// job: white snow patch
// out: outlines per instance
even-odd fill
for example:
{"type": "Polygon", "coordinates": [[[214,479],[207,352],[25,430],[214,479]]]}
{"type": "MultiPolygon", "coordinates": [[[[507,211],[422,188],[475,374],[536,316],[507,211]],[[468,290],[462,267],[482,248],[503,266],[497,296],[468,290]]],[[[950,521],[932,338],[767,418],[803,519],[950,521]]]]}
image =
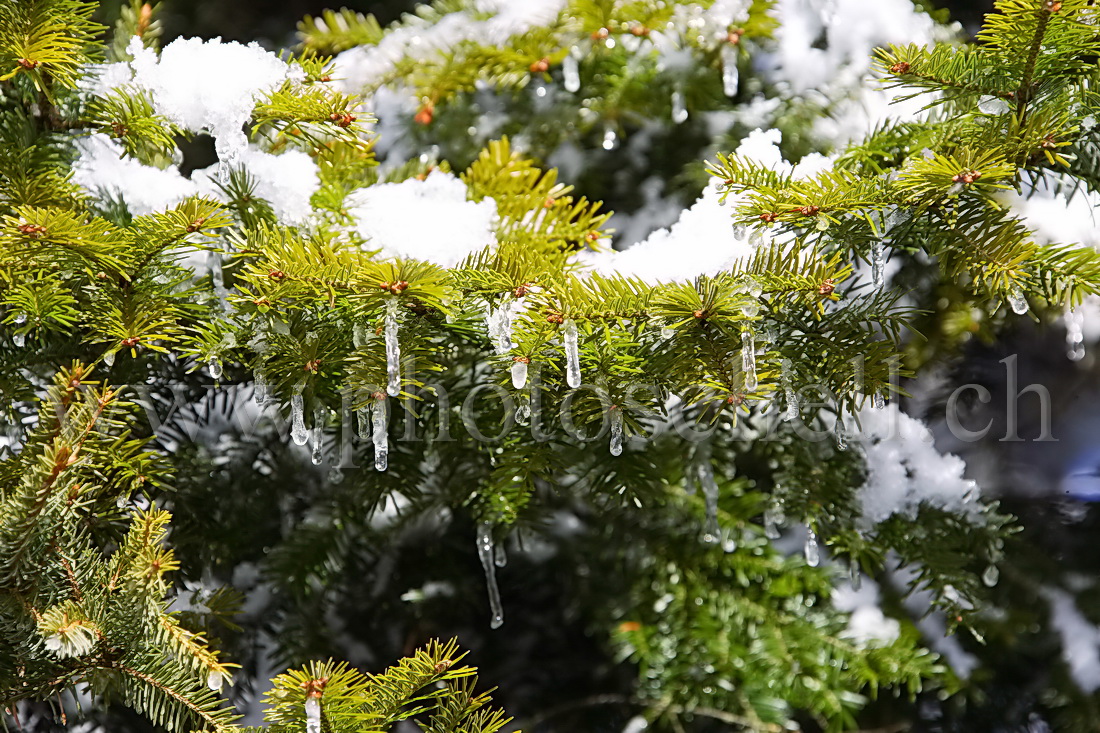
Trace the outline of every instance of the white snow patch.
{"type": "Polygon", "coordinates": [[[130,213],[139,216],[165,210],[198,193],[196,184],[181,176],[175,167],[160,169],[123,156],[123,148],[104,133],[96,133],[76,140],[78,155],[73,165],[73,181],[93,193],[102,190],[108,194],[121,197],[130,213]]]}
{"type": "Polygon", "coordinates": [[[850,613],[848,624],[839,636],[851,640],[861,647],[889,645],[897,639],[900,633],[900,625],[899,621],[884,614],[879,604],[879,590],[877,584],[868,578],[864,578],[860,589],[856,590],[848,583],[838,585],[832,596],[832,604],[837,610],[850,613]]]}
{"type": "Polygon", "coordinates": [[[477,202],[467,200],[467,186],[452,174],[435,170],[423,182],[414,178],[398,183],[378,184],[353,192],[347,199],[348,210],[356,222],[356,230],[368,240],[366,248],[381,249],[384,256],[424,260],[446,267],[454,267],[467,256],[495,243],[494,224],[497,214],[496,202],[489,197],[477,202]]]}
{"type": "Polygon", "coordinates": [[[978,490],[974,482],[964,478],[965,462],[953,454],[941,454],[934,447],[931,434],[924,423],[901,412],[896,404],[892,403],[881,409],[867,407],[858,414],[862,430],[854,436],[862,444],[869,476],[857,496],[863,510],[864,520],[873,525],[897,514],[913,519],[920,505],[927,504],[949,511],[973,514],[977,511],[978,490]]]}
{"type": "MultiPolygon", "coordinates": [[[[244,149],[238,159],[239,165],[245,168],[254,182],[254,195],[269,201],[277,218],[285,224],[300,225],[306,222],[312,212],[310,199],[320,186],[320,179],[316,163],[307,153],[297,150],[286,150],[277,155],[267,153],[253,145],[244,149]]],[[[193,177],[203,194],[225,201],[225,195],[215,184],[225,163],[219,163],[211,168],[194,172],[193,177]]]]}
{"type": "Polygon", "coordinates": [[[192,38],[176,40],[164,47],[158,59],[155,52],[142,46],[140,39],[132,40],[129,50],[133,56],[134,84],[151,91],[155,110],[176,124],[192,132],[208,131],[214,138],[219,159],[232,163],[248,142],[242,128],[249,119],[256,103],[263,95],[288,79],[296,78],[301,73],[255,43],[244,45],[234,42],[223,42],[218,38],[207,41],[192,38]]]}
{"type": "Polygon", "coordinates": [[[1078,609],[1073,597],[1063,590],[1052,588],[1042,588],[1041,593],[1049,601],[1051,609],[1051,622],[1061,637],[1063,657],[1075,682],[1085,693],[1090,694],[1100,688],[1100,629],[1084,617],[1078,609]]]}

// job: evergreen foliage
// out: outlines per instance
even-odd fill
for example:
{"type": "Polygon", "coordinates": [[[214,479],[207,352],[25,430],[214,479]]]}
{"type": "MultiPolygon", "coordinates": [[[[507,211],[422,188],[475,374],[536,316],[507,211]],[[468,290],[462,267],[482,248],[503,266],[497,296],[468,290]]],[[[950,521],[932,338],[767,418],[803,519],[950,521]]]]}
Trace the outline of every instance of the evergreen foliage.
{"type": "MultiPolygon", "coordinates": [[[[231,677],[233,592],[217,590],[243,562],[260,567],[267,589],[264,642],[281,673],[265,696],[270,731],[390,730],[410,719],[427,731],[500,731],[511,721],[480,693],[454,642],[426,644],[377,676],[328,660],[339,630],[325,628],[333,605],[408,607],[361,582],[363,567],[419,550],[427,534],[477,526],[486,571],[504,541],[565,545],[550,520],[565,509],[586,517],[590,530],[574,550],[587,567],[585,620],[638,675],[632,698],[652,723],[677,730],[705,718],[753,730],[854,728],[882,689],[913,698],[926,687],[950,693],[960,684],[905,617],[891,640],[853,637],[849,615],[832,604],[837,566],[819,566],[818,545],[870,577],[904,566],[938,614],[980,638],[988,569],[1000,562],[1015,522],[993,502],[924,503],[872,518],[859,496],[872,470],[863,445],[845,450],[844,427],[905,396],[902,380],[957,352],[966,329],[900,289],[869,282],[860,264],[891,255],[921,270],[927,288],[954,287],[951,304],[994,334],[1014,310],[1047,317],[1100,292],[1100,255],[1088,247],[1040,244],[1000,195],[1048,178],[1071,190],[1100,187],[1095,138],[1097,29],[1090,0],[1000,0],[974,46],[890,47],[876,61],[891,85],[929,100],[926,117],[883,125],[813,176],[775,170],[747,156],[723,152],[708,163],[748,253],[721,271],[669,283],[585,267],[608,243],[610,213],[541,163],[522,129],[441,161],[429,155],[379,167],[370,106],[336,82],[332,54],[386,43],[395,34],[489,11],[464,0],[440,0],[390,29],[345,9],[302,21],[300,54],[286,58],[286,79],[258,94],[247,119],[254,154],[315,160],[319,178],[308,222],[290,222],[241,159],[228,156],[211,190],[144,214],[110,192],[81,189],[69,172],[89,134],[113,139],[127,162],[170,171],[179,138],[194,134],[139,85],[97,86],[88,64],[157,52],[159,28],[150,5],[131,3],[105,42],[90,1],[0,0],[0,409],[13,441],[0,449],[0,693],[7,708],[85,685],[96,706],[116,699],[165,730],[247,730],[218,691],[231,677]],[[493,204],[492,245],[462,254],[454,265],[396,255],[363,233],[355,209],[373,188],[431,181],[454,167],[471,203],[493,204]],[[777,513],[809,532],[805,555],[782,551],[772,536],[777,513]],[[335,466],[327,477],[287,456],[288,433],[335,466]],[[196,425],[224,417],[221,441],[204,444],[196,425]],[[198,588],[189,607],[175,573],[198,588]],[[262,418],[246,407],[250,396],[271,407],[262,418]]],[[[428,56],[404,53],[359,93],[400,82],[416,102],[416,127],[455,129],[486,84],[516,104],[580,52],[579,134],[609,134],[667,115],[671,91],[695,111],[723,108],[722,63],[744,69],[775,28],[773,3],[755,0],[739,25],[680,38],[692,71],[669,73],[646,48],[691,3],[571,0],[552,22],[489,43],[470,39],[428,56]]]]}

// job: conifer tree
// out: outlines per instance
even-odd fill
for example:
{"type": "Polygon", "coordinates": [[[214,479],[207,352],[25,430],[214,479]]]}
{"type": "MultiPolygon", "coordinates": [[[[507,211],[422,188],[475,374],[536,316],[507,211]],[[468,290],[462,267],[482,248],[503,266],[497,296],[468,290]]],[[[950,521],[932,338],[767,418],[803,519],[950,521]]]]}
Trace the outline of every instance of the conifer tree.
{"type": "MultiPolygon", "coordinates": [[[[231,731],[260,720],[250,702],[263,691],[264,721],[274,731],[392,730],[408,719],[429,731],[498,731],[508,726],[446,635],[475,587],[486,635],[510,635],[507,545],[516,568],[555,585],[525,592],[558,598],[594,637],[612,696],[588,695],[580,708],[608,702],[658,729],[839,730],[912,718],[913,706],[877,697],[951,694],[964,685],[902,607],[918,596],[953,631],[981,639],[1015,521],[964,475],[965,465],[925,441],[925,424],[900,410],[909,383],[959,353],[968,332],[994,337],[1027,312],[1046,322],[1100,293],[1100,256],[1089,247],[1043,244],[1004,199],[1004,191],[1094,190],[1097,28],[1090,0],[999,0],[975,44],[883,45],[874,63],[899,100],[919,99],[921,114],[878,123],[868,136],[833,151],[814,117],[843,111],[864,87],[840,83],[823,102],[762,71],[792,3],[574,0],[535,4],[439,0],[389,28],[346,9],[303,20],[294,53],[188,38],[161,45],[155,6],[133,1],[108,32],[85,0],[0,0],[0,383],[7,437],[0,453],[0,692],[10,717],[83,714],[117,729],[143,729],[110,704],[132,710],[158,729],[231,731]],[[611,217],[599,195],[635,211],[645,206],[629,159],[683,136],[670,159],[653,162],[674,198],[699,199],[670,229],[623,253],[610,250],[611,217]],[[203,134],[213,138],[218,165],[182,176],[178,146],[203,134]],[[857,586],[880,580],[887,604],[861,602],[857,586]],[[571,165],[574,182],[545,162],[592,148],[571,165]],[[783,157],[752,121],[783,131],[783,157]],[[489,130],[481,114],[491,104],[508,122],[489,130]],[[887,276],[887,259],[919,285],[887,276]]],[[[567,726],[543,689],[542,712],[512,711],[533,727],[567,726]]],[[[1093,703],[1086,700],[1066,713],[1083,730],[1093,703]]]]}

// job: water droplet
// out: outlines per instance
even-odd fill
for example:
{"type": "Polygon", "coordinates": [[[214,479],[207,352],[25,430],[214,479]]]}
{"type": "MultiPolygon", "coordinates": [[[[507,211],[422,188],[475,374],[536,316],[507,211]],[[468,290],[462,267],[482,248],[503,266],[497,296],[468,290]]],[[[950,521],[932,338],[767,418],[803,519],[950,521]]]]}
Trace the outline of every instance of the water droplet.
{"type": "Polygon", "coordinates": [[[216,380],[220,379],[223,374],[223,366],[219,356],[211,356],[208,362],[208,371],[211,377],[216,380]]]}
{"type": "Polygon", "coordinates": [[[1001,98],[990,95],[986,95],[979,98],[978,105],[979,110],[984,114],[991,115],[999,115],[1007,113],[1011,108],[1008,102],[1001,98]]]}
{"type": "Polygon", "coordinates": [[[111,367],[114,365],[116,357],[117,352],[116,350],[112,350],[107,352],[103,356],[103,361],[106,366],[111,367]]]}
{"type": "Polygon", "coordinates": [[[602,148],[607,151],[614,150],[618,145],[618,137],[614,129],[609,126],[605,130],[602,142],[602,148]]]}

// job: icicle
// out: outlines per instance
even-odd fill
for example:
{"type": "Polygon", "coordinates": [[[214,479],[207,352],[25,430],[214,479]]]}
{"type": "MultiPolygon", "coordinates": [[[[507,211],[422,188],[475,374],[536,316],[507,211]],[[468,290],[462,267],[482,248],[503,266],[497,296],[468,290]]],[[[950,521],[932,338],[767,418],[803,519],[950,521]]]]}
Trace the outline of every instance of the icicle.
{"type": "Polygon", "coordinates": [[[838,414],[835,425],[835,439],[838,450],[843,451],[847,450],[848,444],[844,425],[842,417],[838,414]]]}
{"type": "Polygon", "coordinates": [[[616,148],[618,144],[618,137],[613,127],[608,126],[605,130],[602,142],[603,150],[610,151],[616,148]]]}
{"type": "Polygon", "coordinates": [[[857,591],[861,588],[862,582],[862,575],[860,571],[858,563],[853,560],[849,560],[849,577],[852,588],[857,591]]]}
{"type": "Polygon", "coordinates": [[[756,361],[754,337],[750,330],[746,330],[742,332],[742,368],[744,375],[744,385],[746,390],[751,392],[757,388],[758,384],[756,369],[756,361]]]}
{"type": "Polygon", "coordinates": [[[511,378],[514,389],[523,389],[526,385],[528,373],[528,361],[515,360],[511,368],[511,378]]]}
{"type": "Polygon", "coordinates": [[[573,48],[565,58],[562,63],[563,79],[564,88],[569,92],[574,93],[579,91],[581,85],[578,60],[575,54],[577,49],[573,48]]]}
{"type": "Polygon", "coordinates": [[[358,435],[361,440],[365,441],[371,439],[372,434],[371,423],[371,416],[369,408],[364,407],[357,410],[357,419],[358,435]]]}
{"type": "Polygon", "coordinates": [[[210,357],[208,364],[208,371],[211,377],[216,380],[220,379],[223,375],[223,366],[219,357],[215,355],[210,357]]]}
{"type": "Polygon", "coordinates": [[[1079,313],[1074,309],[1068,309],[1064,317],[1066,328],[1067,355],[1070,360],[1079,361],[1084,358],[1086,351],[1085,351],[1083,331],[1083,315],[1079,313]]]}
{"type": "Polygon", "coordinates": [[[398,338],[398,316],[399,302],[395,299],[391,299],[387,302],[384,328],[388,378],[387,395],[396,396],[400,393],[401,385],[401,353],[398,338]]]}
{"type": "Polygon", "coordinates": [[[494,563],[496,567],[501,568],[505,567],[507,564],[507,557],[504,545],[504,543],[494,544],[494,563]]]}
{"type": "Polygon", "coordinates": [[[296,445],[303,445],[307,442],[308,436],[307,430],[304,421],[304,398],[299,390],[291,398],[292,425],[291,430],[291,437],[296,445]]]}
{"type": "Polygon", "coordinates": [[[874,287],[878,288],[882,288],[884,284],[884,274],[885,258],[884,245],[880,242],[875,242],[872,246],[871,252],[872,266],[872,278],[874,287]]]}
{"type": "Polygon", "coordinates": [[[786,403],[786,410],[782,419],[785,421],[790,421],[799,417],[799,403],[797,394],[793,387],[791,375],[792,369],[791,362],[784,358],[781,363],[782,367],[782,379],[786,403]]]}
{"type": "Polygon", "coordinates": [[[620,456],[623,450],[623,417],[621,409],[617,407],[612,407],[610,411],[610,453],[614,456],[620,456]]]}
{"type": "Polygon", "coordinates": [[[804,555],[807,564],[812,567],[817,567],[820,562],[820,550],[817,536],[812,528],[808,528],[807,536],[804,545],[804,555]]]}
{"type": "Polygon", "coordinates": [[[112,350],[105,353],[103,357],[104,364],[109,367],[111,367],[114,365],[117,352],[116,350],[112,350]]]}
{"type": "Polygon", "coordinates": [[[689,115],[685,103],[683,92],[677,88],[672,93],[671,99],[672,115],[672,121],[676,124],[680,124],[686,121],[689,115]]]}
{"type": "Polygon", "coordinates": [[[257,367],[254,373],[254,398],[257,404],[262,405],[266,402],[270,389],[268,384],[265,370],[261,367],[257,367]]]}
{"type": "Polygon", "coordinates": [[[578,330],[575,320],[570,319],[565,322],[564,331],[564,344],[566,360],[566,375],[568,387],[576,388],[581,385],[581,374],[579,356],[578,330]]]}
{"type": "Polygon", "coordinates": [[[878,410],[885,409],[885,400],[884,396],[880,393],[875,392],[872,396],[872,408],[878,410]]]}
{"type": "Polygon", "coordinates": [[[1020,287],[1014,285],[1010,291],[1008,297],[1009,303],[1013,312],[1019,315],[1027,313],[1028,309],[1028,303],[1020,287]]]}
{"type": "Polygon", "coordinates": [[[312,430],[312,452],[311,457],[313,465],[320,465],[322,461],[324,412],[321,408],[314,411],[314,422],[312,430]]]}
{"type": "Polygon", "coordinates": [[[698,468],[699,482],[704,496],[706,519],[703,536],[704,543],[718,543],[721,538],[721,529],[719,525],[717,515],[718,509],[719,487],[715,479],[708,450],[698,468]]]}
{"type": "Polygon", "coordinates": [[[737,64],[738,56],[738,50],[736,45],[726,43],[721,50],[722,76],[723,88],[725,95],[729,97],[733,97],[737,94],[739,83],[739,72],[737,64]]]}
{"type": "Polygon", "coordinates": [[[375,452],[375,468],[379,471],[387,471],[388,463],[388,451],[387,416],[386,403],[384,398],[374,400],[371,406],[373,443],[375,452]]]}
{"type": "Polygon", "coordinates": [[[490,304],[486,311],[485,320],[488,333],[498,355],[503,355],[513,348],[512,335],[512,303],[506,303],[495,309],[490,304]]]}
{"type": "Polygon", "coordinates": [[[211,276],[213,291],[219,302],[221,308],[224,312],[228,310],[228,292],[224,284],[224,279],[222,265],[222,258],[219,251],[211,251],[208,260],[211,276]]]}
{"type": "Polygon", "coordinates": [[[770,509],[765,509],[763,517],[765,537],[769,539],[777,539],[782,535],[778,525],[783,522],[784,518],[781,510],[768,508],[770,509]]]}
{"type": "Polygon", "coordinates": [[[982,582],[988,587],[993,587],[999,582],[999,570],[996,565],[990,564],[985,570],[982,575],[982,582]]]}
{"type": "Polygon", "coordinates": [[[306,722],[306,733],[321,733],[321,704],[319,698],[311,695],[307,697],[305,704],[306,722]]]}
{"type": "Polygon", "coordinates": [[[494,542],[492,536],[492,525],[487,522],[483,522],[478,525],[477,536],[477,550],[486,576],[490,605],[492,616],[490,626],[494,629],[499,628],[503,623],[503,611],[495,574],[494,542]]]}

